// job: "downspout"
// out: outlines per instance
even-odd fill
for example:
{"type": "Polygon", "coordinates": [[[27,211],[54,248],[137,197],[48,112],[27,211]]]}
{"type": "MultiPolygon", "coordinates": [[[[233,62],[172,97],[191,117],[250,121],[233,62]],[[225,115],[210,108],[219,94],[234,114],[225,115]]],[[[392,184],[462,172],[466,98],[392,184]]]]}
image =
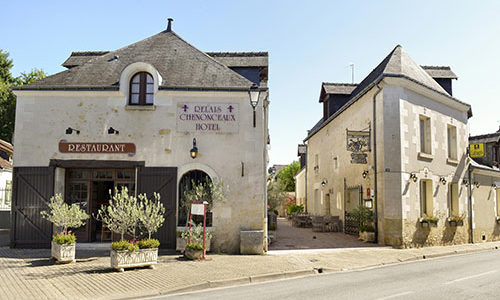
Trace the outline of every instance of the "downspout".
{"type": "Polygon", "coordinates": [[[472,166],[469,161],[468,172],[468,188],[469,216],[469,225],[470,239],[470,243],[474,243],[473,221],[473,213],[472,194],[472,166]]]}
{"type": "Polygon", "coordinates": [[[306,145],[305,166],[305,190],[304,207],[304,212],[306,212],[308,211],[307,206],[308,199],[307,188],[307,182],[308,164],[308,144],[304,144],[306,145]]]}
{"type": "Polygon", "coordinates": [[[378,243],[378,199],[377,170],[378,172],[377,165],[377,151],[376,118],[376,98],[378,94],[382,91],[382,89],[377,82],[376,86],[378,90],[375,93],[373,97],[373,129],[374,161],[374,186],[375,190],[374,197],[374,214],[375,220],[374,224],[375,230],[375,242],[378,243]]]}

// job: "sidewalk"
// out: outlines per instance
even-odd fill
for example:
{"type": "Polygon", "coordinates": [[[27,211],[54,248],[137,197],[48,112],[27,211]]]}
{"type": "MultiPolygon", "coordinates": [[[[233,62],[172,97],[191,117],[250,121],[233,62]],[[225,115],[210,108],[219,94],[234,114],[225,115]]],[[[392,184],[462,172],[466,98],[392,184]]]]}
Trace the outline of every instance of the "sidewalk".
{"type": "MultiPolygon", "coordinates": [[[[231,255],[208,255],[209,260],[200,262],[186,261],[179,259],[179,255],[161,255],[156,269],[132,269],[121,273],[113,271],[109,266],[110,260],[108,256],[81,258],[75,263],[66,265],[54,265],[48,261],[50,250],[32,250],[12,249],[5,247],[0,247],[0,299],[104,299],[133,298],[223,286],[270,280],[328,272],[343,271],[397,263],[454,254],[496,249],[500,246],[500,242],[478,244],[400,250],[386,247],[359,248],[326,250],[286,251],[271,251],[269,255],[255,256],[231,255]]],[[[77,258],[87,256],[77,252],[77,258]]]]}

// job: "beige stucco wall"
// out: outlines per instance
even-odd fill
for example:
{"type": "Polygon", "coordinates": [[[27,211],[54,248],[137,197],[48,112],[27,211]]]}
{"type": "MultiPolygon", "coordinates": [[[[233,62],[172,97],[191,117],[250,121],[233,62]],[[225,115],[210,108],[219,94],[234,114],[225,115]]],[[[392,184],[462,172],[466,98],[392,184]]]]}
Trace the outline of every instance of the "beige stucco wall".
{"type": "Polygon", "coordinates": [[[385,213],[391,207],[401,209],[403,224],[403,235],[401,241],[392,241],[394,245],[412,246],[461,243],[467,242],[467,225],[450,229],[445,219],[450,216],[449,209],[449,182],[459,183],[459,213],[467,213],[467,193],[465,186],[461,184],[467,168],[466,155],[466,150],[468,143],[467,113],[434,100],[428,96],[419,93],[415,90],[399,86],[386,85],[384,97],[386,111],[385,115],[398,116],[392,119],[399,123],[391,133],[386,135],[385,140],[386,148],[393,138],[394,150],[385,152],[386,161],[385,166],[385,184],[393,187],[385,189],[386,205],[385,213]],[[418,221],[422,215],[420,205],[420,183],[422,179],[432,180],[433,196],[433,215],[441,218],[437,228],[423,229],[418,221]],[[420,137],[419,118],[420,114],[430,118],[432,154],[430,158],[423,158],[419,156],[420,148],[420,137]],[[457,162],[448,161],[447,124],[457,127],[457,162]],[[411,173],[415,173],[419,179],[415,183],[409,179],[411,173]],[[438,181],[442,176],[447,180],[445,186],[438,181]],[[390,204],[388,199],[395,199],[390,204]],[[394,157],[390,162],[388,157],[394,157]],[[389,173],[386,168],[391,168],[389,173]]]}
{"type": "MultiPolygon", "coordinates": [[[[367,164],[351,164],[351,153],[346,150],[346,129],[353,130],[368,130],[372,120],[372,99],[375,89],[373,89],[353,104],[308,140],[307,167],[307,211],[314,215],[323,215],[328,214],[339,217],[344,221],[344,178],[346,187],[362,186],[364,198],[366,198],[366,188],[373,188],[373,150],[367,153],[367,164]],[[370,171],[367,178],[363,179],[362,174],[366,170],[370,171]],[[315,158],[318,154],[318,168],[315,169],[315,158]],[[322,186],[322,180],[326,180],[326,184],[322,186]],[[336,157],[337,167],[333,166],[336,157]],[[315,192],[318,197],[315,199],[315,192]]],[[[377,96],[381,97],[382,93],[377,96]]]]}
{"type": "Polygon", "coordinates": [[[305,207],[305,199],[306,195],[305,186],[305,174],[306,170],[307,169],[303,168],[296,174],[295,179],[295,190],[296,204],[299,205],[304,205],[305,207]]]}
{"type": "Polygon", "coordinates": [[[265,208],[266,188],[265,188],[267,156],[266,144],[267,136],[263,94],[257,108],[257,128],[252,127],[252,111],[246,91],[238,92],[212,92],[160,91],[155,93],[154,110],[143,110],[127,106],[125,94],[118,91],[16,91],[17,99],[16,122],[14,141],[16,149],[14,156],[14,166],[48,166],[50,159],[121,160],[144,161],[146,166],[178,167],[178,181],[185,172],[194,169],[202,169],[213,177],[221,179],[229,188],[227,202],[214,208],[214,248],[222,251],[237,252],[239,248],[239,229],[265,230],[266,226],[265,208]],[[176,114],[178,103],[239,103],[239,130],[235,133],[197,133],[180,132],[176,131],[176,114]],[[72,142],[130,142],[136,144],[136,154],[132,156],[125,154],[75,154],[61,153],[57,150],[60,139],[72,142]],[[197,158],[193,160],[189,154],[193,138],[196,138],[199,151],[197,158]],[[69,127],[80,130],[80,134],[65,135],[65,130],[69,127]],[[119,135],[108,135],[107,130],[110,126],[119,131],[119,135]],[[244,162],[244,177],[240,176],[244,162]]]}
{"type": "Polygon", "coordinates": [[[474,221],[473,226],[474,243],[489,241],[495,241],[500,240],[500,226],[496,221],[497,213],[496,208],[496,204],[500,199],[497,199],[496,188],[492,185],[500,186],[500,177],[494,177],[483,174],[480,174],[476,171],[472,173],[472,183],[471,188],[472,188],[473,218],[474,221]],[[480,184],[479,188],[475,187],[475,182],[480,184]]]}

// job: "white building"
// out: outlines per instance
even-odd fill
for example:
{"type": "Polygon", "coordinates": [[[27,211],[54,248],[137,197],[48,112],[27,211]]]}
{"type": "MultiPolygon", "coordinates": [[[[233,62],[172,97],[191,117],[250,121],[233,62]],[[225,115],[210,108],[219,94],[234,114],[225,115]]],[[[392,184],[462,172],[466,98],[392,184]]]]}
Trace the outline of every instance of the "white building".
{"type": "MultiPolygon", "coordinates": [[[[185,218],[178,211],[179,200],[187,183],[208,177],[213,181],[221,180],[229,189],[226,202],[215,206],[212,212],[213,249],[234,253],[239,251],[241,230],[264,230],[260,245],[265,247],[266,209],[266,191],[268,91],[267,82],[268,52],[232,53],[223,52],[209,53],[200,51],[173,32],[169,21],[167,30],[114,51],[74,52],[63,65],[69,69],[31,84],[16,89],[17,102],[15,135],[16,151],[14,155],[14,200],[18,209],[13,211],[13,233],[12,246],[47,246],[50,240],[51,224],[40,218],[40,211],[45,209],[45,202],[55,193],[64,193],[67,201],[80,204],[90,213],[94,213],[98,205],[108,200],[107,190],[114,187],[126,186],[137,193],[160,193],[167,210],[165,223],[157,235],[163,247],[174,249],[177,225],[182,226],[185,218]],[[257,103],[250,101],[250,90],[261,92],[257,103]],[[197,148],[197,156],[192,158],[190,151],[197,148]]],[[[100,224],[93,219],[78,234],[79,241],[91,242],[100,239],[100,224]]]]}

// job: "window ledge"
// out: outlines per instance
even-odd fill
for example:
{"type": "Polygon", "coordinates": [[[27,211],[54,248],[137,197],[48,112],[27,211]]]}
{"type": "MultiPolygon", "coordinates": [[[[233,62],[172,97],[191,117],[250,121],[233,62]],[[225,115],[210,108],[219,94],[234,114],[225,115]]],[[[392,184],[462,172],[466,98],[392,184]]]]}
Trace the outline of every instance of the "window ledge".
{"type": "Polygon", "coordinates": [[[459,163],[459,161],[455,159],[447,158],[447,164],[456,165],[460,164],[459,163]]]}
{"type": "Polygon", "coordinates": [[[418,158],[420,159],[429,160],[433,160],[434,156],[431,154],[426,153],[422,152],[419,152],[418,154],[418,158]]]}
{"type": "Polygon", "coordinates": [[[156,105],[126,105],[125,108],[125,110],[129,110],[130,111],[134,110],[147,111],[152,111],[156,110],[156,105]]]}

